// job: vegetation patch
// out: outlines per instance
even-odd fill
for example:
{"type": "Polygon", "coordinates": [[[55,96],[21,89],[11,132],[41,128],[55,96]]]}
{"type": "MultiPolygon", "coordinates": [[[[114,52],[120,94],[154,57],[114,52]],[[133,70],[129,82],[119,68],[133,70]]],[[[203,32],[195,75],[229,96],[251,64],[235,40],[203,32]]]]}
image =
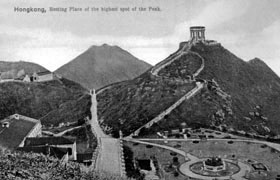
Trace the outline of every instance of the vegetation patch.
{"type": "Polygon", "coordinates": [[[19,179],[34,179],[43,180],[56,179],[65,180],[74,179],[87,180],[91,179],[98,180],[126,180],[126,178],[122,178],[104,173],[100,173],[89,171],[91,172],[86,172],[82,171],[82,167],[77,163],[73,162],[63,163],[58,159],[40,154],[34,153],[13,152],[9,152],[5,151],[5,152],[0,151],[0,179],[10,180],[19,179]]]}

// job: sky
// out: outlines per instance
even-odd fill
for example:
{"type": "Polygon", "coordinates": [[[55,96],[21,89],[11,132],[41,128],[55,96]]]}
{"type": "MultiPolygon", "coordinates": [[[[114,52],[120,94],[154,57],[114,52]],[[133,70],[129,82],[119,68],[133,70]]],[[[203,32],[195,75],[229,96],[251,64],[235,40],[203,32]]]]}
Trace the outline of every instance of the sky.
{"type": "Polygon", "coordinates": [[[274,0],[190,0],[86,0],[0,0],[0,60],[7,61],[16,61],[23,60],[37,63],[53,71],[73,59],[93,45],[101,45],[105,43],[111,45],[116,45],[128,51],[137,57],[153,65],[162,60],[178,49],[179,43],[189,39],[189,26],[201,25],[206,27],[206,38],[220,42],[223,46],[245,61],[258,57],[264,61],[280,76],[280,26],[280,0],[274,0]],[[15,11],[15,8],[45,8],[47,13],[35,12],[23,12],[15,11]],[[67,12],[59,11],[50,11],[50,7],[55,8],[67,8],[67,12]],[[101,11],[101,8],[118,8],[118,11],[101,11]],[[82,8],[84,11],[69,11],[71,7],[82,8]],[[139,11],[139,7],[145,7],[147,11],[139,11]],[[129,11],[121,12],[122,8],[129,8],[129,11]],[[99,11],[91,11],[91,8],[99,8],[99,11]],[[150,6],[155,10],[159,8],[159,11],[148,10],[150,6]],[[89,7],[90,11],[85,10],[89,7]]]}

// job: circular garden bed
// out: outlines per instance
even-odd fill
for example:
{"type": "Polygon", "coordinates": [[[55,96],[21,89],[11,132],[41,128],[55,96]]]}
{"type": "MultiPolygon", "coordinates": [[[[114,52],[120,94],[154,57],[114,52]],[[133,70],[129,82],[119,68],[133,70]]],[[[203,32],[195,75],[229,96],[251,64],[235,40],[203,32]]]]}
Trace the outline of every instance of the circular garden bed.
{"type": "Polygon", "coordinates": [[[235,174],[240,171],[240,170],[239,166],[233,163],[225,161],[225,166],[226,166],[225,170],[223,170],[216,172],[205,170],[204,170],[203,166],[203,162],[201,161],[196,163],[195,163],[190,166],[190,170],[194,173],[204,176],[215,177],[231,176],[231,175],[235,174]]]}

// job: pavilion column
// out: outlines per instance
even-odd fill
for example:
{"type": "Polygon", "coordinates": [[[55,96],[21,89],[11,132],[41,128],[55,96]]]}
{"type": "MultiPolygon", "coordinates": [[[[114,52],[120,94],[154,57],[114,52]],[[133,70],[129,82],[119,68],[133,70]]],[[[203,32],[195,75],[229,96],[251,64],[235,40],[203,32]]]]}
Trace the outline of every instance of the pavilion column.
{"type": "Polygon", "coordinates": [[[205,31],[203,31],[203,36],[202,36],[204,40],[205,38],[205,31]]]}

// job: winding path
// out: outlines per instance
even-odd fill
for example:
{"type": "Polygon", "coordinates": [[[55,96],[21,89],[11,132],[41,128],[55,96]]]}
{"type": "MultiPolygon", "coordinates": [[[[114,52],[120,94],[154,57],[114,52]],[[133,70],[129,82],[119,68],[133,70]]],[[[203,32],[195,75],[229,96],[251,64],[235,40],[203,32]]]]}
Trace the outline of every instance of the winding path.
{"type": "Polygon", "coordinates": [[[201,59],[201,65],[199,69],[197,69],[197,71],[192,75],[195,77],[197,77],[201,72],[204,68],[205,66],[205,61],[203,57],[197,53],[193,51],[190,51],[188,52],[197,56],[201,59]]]}
{"type": "Polygon", "coordinates": [[[138,143],[144,144],[147,145],[151,145],[157,147],[158,147],[172,151],[177,153],[185,157],[186,157],[186,152],[172,147],[164,145],[154,143],[143,141],[137,139],[131,138],[125,137],[127,138],[122,139],[129,142],[138,143]]]}
{"type": "Polygon", "coordinates": [[[157,76],[159,71],[173,62],[179,58],[183,55],[184,55],[184,51],[189,51],[190,47],[191,47],[189,43],[186,43],[182,48],[164,60],[156,65],[151,69],[151,74],[155,76],[157,76]]]}
{"type": "Polygon", "coordinates": [[[159,71],[161,70],[172,63],[173,62],[179,59],[183,56],[189,54],[193,54],[199,57],[200,60],[202,61],[201,64],[200,68],[194,73],[193,74],[194,77],[198,76],[200,73],[204,68],[204,58],[198,53],[195,52],[190,50],[192,44],[186,43],[181,49],[174,54],[169,57],[162,62],[164,63],[160,63],[156,65],[156,66],[151,69],[151,74],[155,76],[158,76],[159,71]],[[165,62],[166,61],[168,62],[165,62]]]}

